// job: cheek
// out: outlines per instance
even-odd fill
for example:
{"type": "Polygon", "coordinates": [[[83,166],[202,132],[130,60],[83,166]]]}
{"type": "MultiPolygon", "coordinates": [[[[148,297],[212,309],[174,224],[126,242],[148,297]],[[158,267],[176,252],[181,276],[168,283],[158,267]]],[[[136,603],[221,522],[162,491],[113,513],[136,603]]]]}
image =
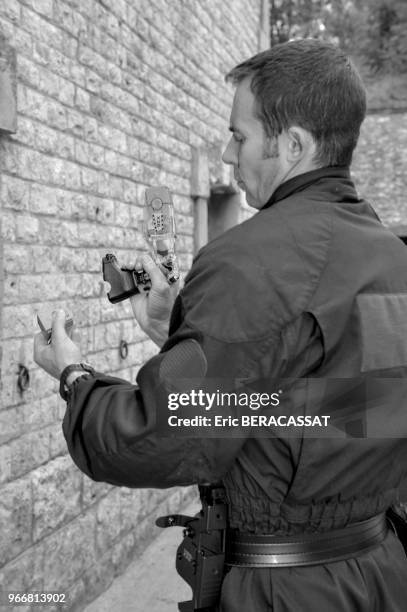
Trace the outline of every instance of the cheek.
{"type": "Polygon", "coordinates": [[[239,173],[242,179],[246,184],[248,188],[255,189],[257,184],[260,177],[260,167],[259,160],[257,160],[252,152],[247,150],[243,152],[242,151],[239,160],[239,173]]]}
{"type": "Polygon", "coordinates": [[[249,146],[245,145],[240,147],[238,158],[238,165],[241,172],[247,174],[252,174],[254,169],[256,165],[254,155],[249,146]]]}

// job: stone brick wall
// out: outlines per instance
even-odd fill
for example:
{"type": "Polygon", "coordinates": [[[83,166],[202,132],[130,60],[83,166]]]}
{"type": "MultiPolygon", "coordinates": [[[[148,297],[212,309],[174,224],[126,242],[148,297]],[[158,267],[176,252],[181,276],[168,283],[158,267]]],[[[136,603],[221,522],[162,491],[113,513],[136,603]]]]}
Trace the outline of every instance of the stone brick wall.
{"type": "Polygon", "coordinates": [[[32,343],[36,311],[48,318],[53,309],[60,306],[71,312],[81,332],[83,353],[98,369],[134,380],[139,367],[156,349],[134,324],[128,303],[113,307],[108,303],[101,278],[101,258],[108,250],[117,253],[120,262],[132,263],[135,251],[143,246],[138,226],[145,187],[164,183],[173,191],[177,214],[180,258],[184,272],[190,266],[193,250],[193,206],[190,189],[192,149],[218,146],[226,137],[232,90],[223,80],[225,72],[242,59],[258,51],[266,33],[261,17],[265,2],[250,0],[185,2],[181,0],[2,0],[0,7],[0,32],[17,51],[18,109],[17,133],[0,136],[1,160],[1,240],[0,257],[4,270],[0,281],[1,361],[0,417],[0,587],[7,590],[67,592],[70,610],[79,610],[108,584],[159,530],[153,527],[154,517],[180,506],[191,491],[131,490],[93,483],[78,471],[68,456],[60,428],[64,405],[57,395],[57,384],[32,363],[32,343]],[[30,386],[24,393],[18,392],[16,372],[20,363],[29,368],[30,386]],[[121,339],[129,343],[128,359],[120,359],[118,348],[121,339]]]}

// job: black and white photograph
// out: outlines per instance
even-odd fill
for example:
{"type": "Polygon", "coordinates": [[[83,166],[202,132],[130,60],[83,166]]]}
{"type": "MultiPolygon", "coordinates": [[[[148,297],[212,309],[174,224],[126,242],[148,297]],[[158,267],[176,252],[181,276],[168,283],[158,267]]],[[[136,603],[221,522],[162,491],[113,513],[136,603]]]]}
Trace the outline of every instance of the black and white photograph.
{"type": "Polygon", "coordinates": [[[0,612],[407,612],[407,1],[401,0],[0,0],[0,612]]]}

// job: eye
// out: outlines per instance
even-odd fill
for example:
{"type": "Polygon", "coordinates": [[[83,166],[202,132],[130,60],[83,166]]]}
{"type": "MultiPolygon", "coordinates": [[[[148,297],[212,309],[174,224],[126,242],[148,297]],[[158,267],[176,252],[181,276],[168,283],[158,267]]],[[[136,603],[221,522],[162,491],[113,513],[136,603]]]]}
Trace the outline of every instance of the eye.
{"type": "Polygon", "coordinates": [[[234,142],[242,143],[244,140],[243,136],[236,132],[233,133],[233,139],[236,141],[234,142]]]}

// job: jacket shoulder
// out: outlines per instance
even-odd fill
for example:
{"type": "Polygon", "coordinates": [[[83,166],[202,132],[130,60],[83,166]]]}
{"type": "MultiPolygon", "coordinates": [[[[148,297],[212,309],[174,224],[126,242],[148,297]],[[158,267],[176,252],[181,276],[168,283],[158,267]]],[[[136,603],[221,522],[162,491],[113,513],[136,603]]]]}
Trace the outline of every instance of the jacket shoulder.
{"type": "Polygon", "coordinates": [[[290,321],[302,312],[318,280],[325,261],[331,235],[329,218],[318,218],[307,224],[300,213],[296,222],[288,221],[278,209],[271,208],[258,213],[250,219],[231,229],[201,249],[188,275],[181,295],[185,312],[185,319],[189,324],[214,337],[231,342],[252,341],[280,331],[290,321]],[[297,231],[306,225],[311,229],[312,239],[297,231]]]}

